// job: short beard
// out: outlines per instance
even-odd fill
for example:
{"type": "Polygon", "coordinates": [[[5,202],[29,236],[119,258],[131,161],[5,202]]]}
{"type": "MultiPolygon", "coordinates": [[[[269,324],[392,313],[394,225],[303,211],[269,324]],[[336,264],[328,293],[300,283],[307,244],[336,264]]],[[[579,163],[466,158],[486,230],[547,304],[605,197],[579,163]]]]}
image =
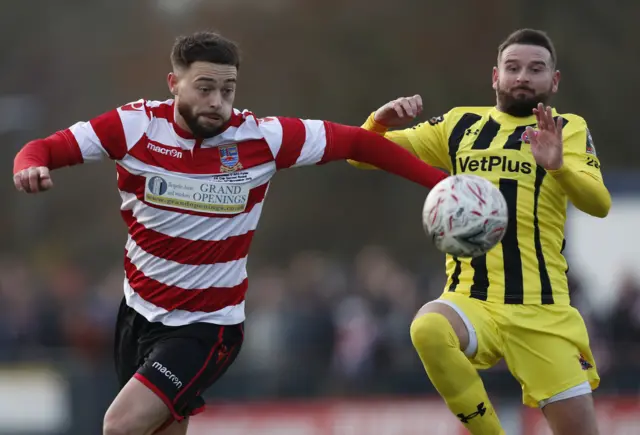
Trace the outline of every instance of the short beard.
{"type": "Polygon", "coordinates": [[[194,116],[192,112],[192,108],[188,105],[184,103],[179,103],[177,106],[178,113],[180,114],[185,122],[189,128],[194,137],[198,138],[205,139],[213,137],[217,135],[223,130],[224,126],[210,128],[204,127],[198,122],[198,116],[194,116]]]}
{"type": "Polygon", "coordinates": [[[501,111],[515,117],[527,117],[533,115],[533,110],[540,103],[547,105],[551,98],[551,90],[543,93],[538,93],[529,98],[522,99],[516,98],[510,93],[499,88],[496,92],[498,106],[501,111]]]}

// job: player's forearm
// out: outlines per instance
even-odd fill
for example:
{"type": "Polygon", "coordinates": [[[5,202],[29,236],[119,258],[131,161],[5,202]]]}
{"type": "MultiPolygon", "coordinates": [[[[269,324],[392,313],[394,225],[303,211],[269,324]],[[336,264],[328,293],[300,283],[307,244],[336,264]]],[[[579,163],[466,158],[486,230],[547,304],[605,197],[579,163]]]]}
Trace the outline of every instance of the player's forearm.
{"type": "Polygon", "coordinates": [[[54,134],[44,139],[35,140],[28,143],[19,151],[14,160],[14,166],[13,170],[14,174],[24,169],[44,166],[53,169],[79,164],[83,162],[82,155],[78,146],[68,137],[71,133],[65,130],[54,134]]]}
{"type": "Polygon", "coordinates": [[[433,187],[440,181],[446,178],[447,174],[423,162],[401,147],[379,135],[356,127],[349,127],[337,124],[327,123],[327,138],[331,151],[331,159],[348,159],[369,164],[386,171],[410,180],[429,188],[433,187]]]}
{"type": "MultiPolygon", "coordinates": [[[[369,116],[361,128],[383,136],[415,155],[412,144],[407,136],[400,131],[388,132],[388,128],[383,125],[376,122],[374,118],[374,112],[369,116]]],[[[348,160],[349,164],[359,169],[379,169],[374,166],[353,160],[348,160]]]]}
{"type": "Polygon", "coordinates": [[[567,168],[556,171],[551,171],[552,175],[562,188],[576,208],[590,215],[603,218],[607,216],[611,206],[611,196],[605,185],[598,179],[585,172],[579,171],[573,171],[567,168]]]}

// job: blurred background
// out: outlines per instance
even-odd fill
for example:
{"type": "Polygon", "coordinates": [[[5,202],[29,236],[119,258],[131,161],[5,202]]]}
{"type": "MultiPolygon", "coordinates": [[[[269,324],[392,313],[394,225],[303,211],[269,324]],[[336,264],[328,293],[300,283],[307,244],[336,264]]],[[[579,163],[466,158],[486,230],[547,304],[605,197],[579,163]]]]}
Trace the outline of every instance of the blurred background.
{"type": "MultiPolygon", "coordinates": [[[[570,211],[567,246],[573,301],[587,321],[602,380],[596,395],[603,434],[640,434],[640,233],[636,231],[640,208],[640,148],[630,126],[634,122],[640,72],[640,1],[594,1],[454,0],[443,2],[408,0],[69,0],[62,2],[23,0],[0,2],[0,141],[0,168],[5,180],[0,186],[7,207],[0,220],[0,434],[99,434],[104,410],[117,392],[112,361],[112,338],[117,306],[122,296],[122,254],[127,231],[120,218],[113,162],[62,170],[55,174],[56,189],[42,196],[17,195],[10,180],[13,157],[24,143],[139,98],[166,99],[170,48],[176,35],[204,29],[217,30],[240,43],[243,53],[237,107],[250,109],[259,116],[277,115],[324,119],[359,126],[369,113],[390,99],[420,93],[426,106],[423,119],[446,112],[451,106],[493,105],[490,75],[499,42],[519,26],[546,29],[556,43],[563,80],[555,103],[561,112],[575,112],[587,118],[613,199],[612,214],[603,221],[570,211]]],[[[276,176],[251,255],[247,339],[238,361],[210,392],[211,411],[193,420],[189,434],[459,434],[460,426],[437,398],[412,348],[408,330],[413,314],[423,303],[438,296],[444,286],[443,259],[424,237],[419,216],[426,193],[417,186],[388,174],[356,170],[343,162],[326,166],[286,171],[276,176]]],[[[549,433],[539,411],[522,409],[520,388],[502,365],[482,374],[509,435],[541,435],[549,433]]]]}

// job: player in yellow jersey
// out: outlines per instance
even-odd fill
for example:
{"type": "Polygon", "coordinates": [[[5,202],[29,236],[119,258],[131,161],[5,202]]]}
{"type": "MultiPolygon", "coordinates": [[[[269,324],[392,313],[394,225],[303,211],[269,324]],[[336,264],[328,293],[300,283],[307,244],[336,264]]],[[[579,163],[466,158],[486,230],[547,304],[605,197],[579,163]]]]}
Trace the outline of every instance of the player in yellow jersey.
{"type": "MultiPolygon", "coordinates": [[[[512,375],[522,384],[524,404],[542,409],[555,435],[598,435],[591,391],[600,383],[582,316],[570,305],[566,273],[567,263],[563,255],[567,200],[591,216],[606,217],[612,201],[602,179],[599,161],[585,120],[576,114],[560,114],[546,105],[558,89],[560,78],[553,44],[544,32],[523,28],[509,36],[498,48],[498,65],[493,69],[493,84],[497,97],[496,107],[458,107],[413,128],[388,132],[389,128],[405,125],[420,113],[423,105],[419,96],[398,99],[383,106],[368,118],[363,128],[380,133],[431,164],[457,174],[468,173],[482,176],[493,182],[505,196],[509,212],[509,225],[503,241],[486,255],[472,259],[447,257],[446,266],[448,281],[441,297],[421,308],[411,326],[411,338],[430,379],[451,410],[473,435],[504,434],[476,369],[490,368],[504,357],[512,375]]],[[[354,166],[367,167],[353,161],[354,166]]]]}

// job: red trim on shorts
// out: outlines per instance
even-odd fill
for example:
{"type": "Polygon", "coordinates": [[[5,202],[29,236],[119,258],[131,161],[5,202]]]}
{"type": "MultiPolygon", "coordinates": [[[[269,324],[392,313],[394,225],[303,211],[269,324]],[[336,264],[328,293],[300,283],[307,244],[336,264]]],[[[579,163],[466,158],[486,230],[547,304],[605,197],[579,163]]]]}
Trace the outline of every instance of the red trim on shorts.
{"type": "Polygon", "coordinates": [[[217,342],[211,349],[208,356],[200,370],[196,374],[186,386],[178,393],[174,399],[173,404],[176,404],[179,399],[183,393],[187,391],[193,384],[202,374],[208,366],[210,362],[215,351],[219,348],[223,341],[224,326],[220,326],[220,330],[217,342]]]}
{"type": "Polygon", "coordinates": [[[143,384],[158,396],[165,404],[171,413],[175,421],[182,421],[185,417],[179,415],[176,411],[174,405],[171,401],[162,391],[143,375],[139,373],[135,373],[133,377],[143,384]]]}
{"type": "Polygon", "coordinates": [[[206,407],[206,405],[204,405],[191,411],[191,416],[193,416],[201,413],[205,411],[206,407]]]}

